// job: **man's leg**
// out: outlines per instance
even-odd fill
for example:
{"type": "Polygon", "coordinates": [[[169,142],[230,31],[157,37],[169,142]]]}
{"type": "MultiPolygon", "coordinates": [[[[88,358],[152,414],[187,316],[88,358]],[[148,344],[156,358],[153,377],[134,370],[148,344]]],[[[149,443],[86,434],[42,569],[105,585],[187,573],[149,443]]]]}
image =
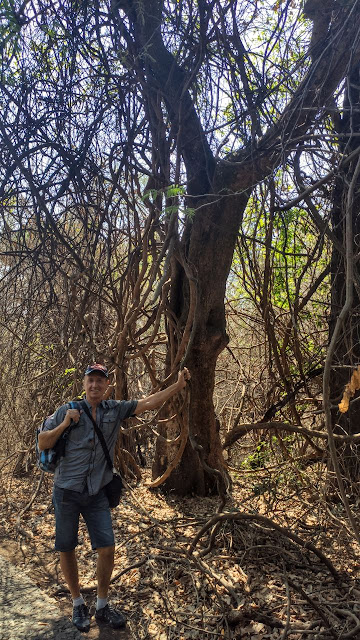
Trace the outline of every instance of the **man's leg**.
{"type": "Polygon", "coordinates": [[[114,555],[115,545],[96,549],[98,553],[97,566],[97,579],[98,583],[97,596],[97,601],[95,617],[98,622],[106,623],[115,628],[120,628],[125,626],[126,622],[126,618],[120,611],[110,607],[107,602],[107,597],[112,573],[114,565],[114,555]]]}
{"type": "Polygon", "coordinates": [[[80,631],[85,632],[89,631],[90,625],[90,621],[89,612],[81,595],[80,596],[78,569],[75,551],[77,539],[80,509],[79,500],[81,500],[81,495],[76,492],[64,490],[55,486],[53,494],[53,502],[55,510],[56,526],[55,547],[60,553],[60,564],[66,583],[67,583],[73,599],[73,611],[72,620],[74,624],[80,631]]]}
{"type": "Polygon", "coordinates": [[[97,549],[98,556],[97,561],[97,584],[98,582],[97,592],[98,598],[102,599],[107,598],[110,582],[111,577],[114,565],[114,554],[115,546],[109,546],[97,549]]]}
{"type": "Polygon", "coordinates": [[[78,567],[75,552],[75,550],[65,552],[60,552],[60,566],[69,589],[72,596],[73,600],[80,597],[80,589],[78,571],[78,567]]]}
{"type": "Polygon", "coordinates": [[[93,549],[98,552],[97,567],[98,593],[95,617],[97,621],[108,624],[114,628],[119,628],[125,626],[126,622],[125,616],[119,611],[110,607],[107,601],[107,596],[114,564],[114,553],[115,547],[111,516],[108,500],[104,491],[102,489],[97,495],[93,496],[86,510],[82,510],[82,514],[86,522],[89,532],[93,549]]]}

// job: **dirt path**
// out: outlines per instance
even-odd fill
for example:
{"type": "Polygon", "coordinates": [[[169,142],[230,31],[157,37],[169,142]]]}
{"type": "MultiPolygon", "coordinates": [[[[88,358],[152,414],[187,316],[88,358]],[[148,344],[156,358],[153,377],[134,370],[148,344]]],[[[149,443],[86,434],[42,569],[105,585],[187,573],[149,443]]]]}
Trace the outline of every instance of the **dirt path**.
{"type": "Polygon", "coordinates": [[[76,630],[67,617],[62,614],[55,600],[42,591],[26,575],[0,555],[0,640],[76,640],[80,640],[84,637],[76,630]]]}
{"type": "Polygon", "coordinates": [[[91,640],[125,640],[128,636],[127,630],[115,631],[105,627],[98,627],[93,618],[89,634],[82,634],[71,624],[71,603],[60,608],[56,600],[48,596],[44,591],[40,590],[34,582],[17,567],[0,555],[0,640],[83,640],[87,638],[91,640]]]}

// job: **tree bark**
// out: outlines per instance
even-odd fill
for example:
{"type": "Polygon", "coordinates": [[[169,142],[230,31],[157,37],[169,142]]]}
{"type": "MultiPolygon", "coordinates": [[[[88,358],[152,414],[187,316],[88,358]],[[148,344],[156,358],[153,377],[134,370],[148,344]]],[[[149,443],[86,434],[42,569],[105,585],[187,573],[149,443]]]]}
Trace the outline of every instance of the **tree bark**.
{"type": "MultiPolygon", "coordinates": [[[[359,294],[360,276],[358,265],[360,226],[359,214],[360,206],[360,179],[357,179],[352,215],[353,219],[353,245],[355,278],[352,305],[349,315],[337,342],[330,385],[330,395],[333,407],[332,412],[332,425],[335,432],[340,433],[354,434],[359,432],[360,416],[360,401],[351,402],[349,409],[346,413],[341,413],[337,406],[341,399],[346,385],[350,380],[353,371],[360,362],[360,324],[359,320],[360,306],[359,294]]],[[[348,77],[346,94],[344,104],[344,115],[340,124],[340,132],[343,136],[341,144],[341,153],[350,153],[358,147],[360,130],[360,69],[358,65],[348,77]]],[[[345,302],[346,289],[345,285],[346,267],[344,257],[333,247],[331,263],[331,313],[329,321],[329,338],[333,335],[337,318],[345,302]]],[[[348,189],[351,182],[356,162],[356,158],[346,172],[338,177],[335,184],[333,201],[332,216],[333,231],[343,247],[344,245],[345,232],[344,228],[345,208],[348,189]]],[[[342,451],[340,462],[343,474],[351,479],[358,479],[360,474],[359,445],[345,446],[342,451]]]]}
{"type": "MultiPolygon", "coordinates": [[[[208,466],[224,472],[225,466],[219,434],[219,423],[216,416],[213,403],[216,364],[218,356],[228,343],[226,328],[224,299],[227,279],[231,264],[239,227],[250,193],[246,191],[230,199],[219,197],[215,204],[202,205],[201,212],[195,218],[191,226],[191,233],[185,234],[182,249],[186,255],[186,262],[190,266],[196,282],[196,307],[189,347],[182,362],[191,372],[191,391],[189,409],[189,441],[180,464],[163,487],[183,494],[194,493],[203,494],[217,490],[217,479],[203,466],[196,447],[202,447],[202,452],[208,466]]],[[[171,300],[171,310],[178,320],[180,336],[189,311],[189,298],[185,272],[181,269],[174,281],[171,300]]],[[[159,477],[163,473],[174,454],[167,452],[164,443],[159,441],[153,470],[153,477],[159,477]]],[[[180,430],[180,426],[176,420],[166,429],[173,435],[180,430]]]]}

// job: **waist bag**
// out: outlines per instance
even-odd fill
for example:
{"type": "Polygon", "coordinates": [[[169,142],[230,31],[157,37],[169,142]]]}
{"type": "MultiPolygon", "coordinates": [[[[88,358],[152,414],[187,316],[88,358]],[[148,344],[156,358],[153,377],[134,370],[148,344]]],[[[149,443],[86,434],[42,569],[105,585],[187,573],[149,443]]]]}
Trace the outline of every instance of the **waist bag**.
{"type": "Polygon", "coordinates": [[[114,508],[119,505],[121,494],[122,494],[123,484],[120,474],[114,469],[104,437],[102,432],[97,425],[90,412],[85,402],[81,402],[81,407],[92,422],[94,428],[104,452],[105,458],[108,466],[113,474],[112,480],[104,487],[104,489],[108,499],[110,508],[114,508]]]}

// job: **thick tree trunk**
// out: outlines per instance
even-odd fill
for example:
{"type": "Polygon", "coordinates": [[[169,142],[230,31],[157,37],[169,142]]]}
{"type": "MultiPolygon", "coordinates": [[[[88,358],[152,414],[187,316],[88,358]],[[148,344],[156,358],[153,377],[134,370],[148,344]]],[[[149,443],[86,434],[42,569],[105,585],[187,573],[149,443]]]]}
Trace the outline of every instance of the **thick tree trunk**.
{"type": "MultiPolygon", "coordinates": [[[[226,330],[224,301],[227,278],[229,273],[238,232],[249,196],[245,191],[239,195],[223,196],[219,194],[215,199],[217,203],[203,206],[197,214],[192,225],[190,234],[185,233],[183,242],[187,262],[196,282],[196,307],[189,346],[182,364],[188,367],[192,376],[190,388],[189,415],[189,440],[180,462],[163,485],[165,489],[182,495],[191,493],[204,494],[218,490],[217,477],[207,467],[224,473],[225,467],[219,433],[219,423],[214,410],[213,397],[217,358],[228,342],[226,330]]],[[[178,318],[180,333],[186,322],[189,309],[189,291],[184,272],[176,270],[173,280],[171,304],[173,313],[178,318]]],[[[173,446],[160,439],[157,446],[157,454],[153,469],[153,477],[159,477],[164,472],[176,453],[173,446]]],[[[175,436],[182,428],[178,420],[174,420],[167,428],[167,438],[175,436]]],[[[169,356],[170,363],[173,356],[169,356]]]]}
{"type": "MultiPolygon", "coordinates": [[[[349,382],[354,369],[360,364],[360,304],[358,287],[354,287],[354,294],[352,307],[339,338],[333,365],[330,393],[333,407],[332,414],[333,427],[336,432],[352,434],[359,432],[360,418],[360,401],[351,402],[349,409],[346,413],[340,413],[337,406],[341,400],[346,384],[349,382]]],[[[360,134],[360,98],[359,81],[360,71],[358,67],[352,73],[348,80],[348,93],[345,100],[344,115],[339,132],[345,135],[341,151],[349,153],[358,148],[359,138],[350,134],[360,134]]],[[[337,318],[345,302],[346,288],[345,284],[346,268],[344,257],[334,248],[332,256],[331,269],[331,312],[329,324],[329,331],[330,339],[333,334],[337,318]]],[[[344,220],[348,189],[352,180],[357,158],[348,168],[347,174],[338,177],[334,191],[332,217],[333,230],[341,245],[345,247],[345,235],[344,220]]],[[[340,458],[340,463],[344,474],[353,479],[358,479],[360,474],[359,446],[346,446],[342,451],[340,458]]],[[[353,235],[354,269],[359,274],[358,261],[360,229],[359,213],[360,209],[359,178],[356,187],[353,208],[353,235]]]]}

